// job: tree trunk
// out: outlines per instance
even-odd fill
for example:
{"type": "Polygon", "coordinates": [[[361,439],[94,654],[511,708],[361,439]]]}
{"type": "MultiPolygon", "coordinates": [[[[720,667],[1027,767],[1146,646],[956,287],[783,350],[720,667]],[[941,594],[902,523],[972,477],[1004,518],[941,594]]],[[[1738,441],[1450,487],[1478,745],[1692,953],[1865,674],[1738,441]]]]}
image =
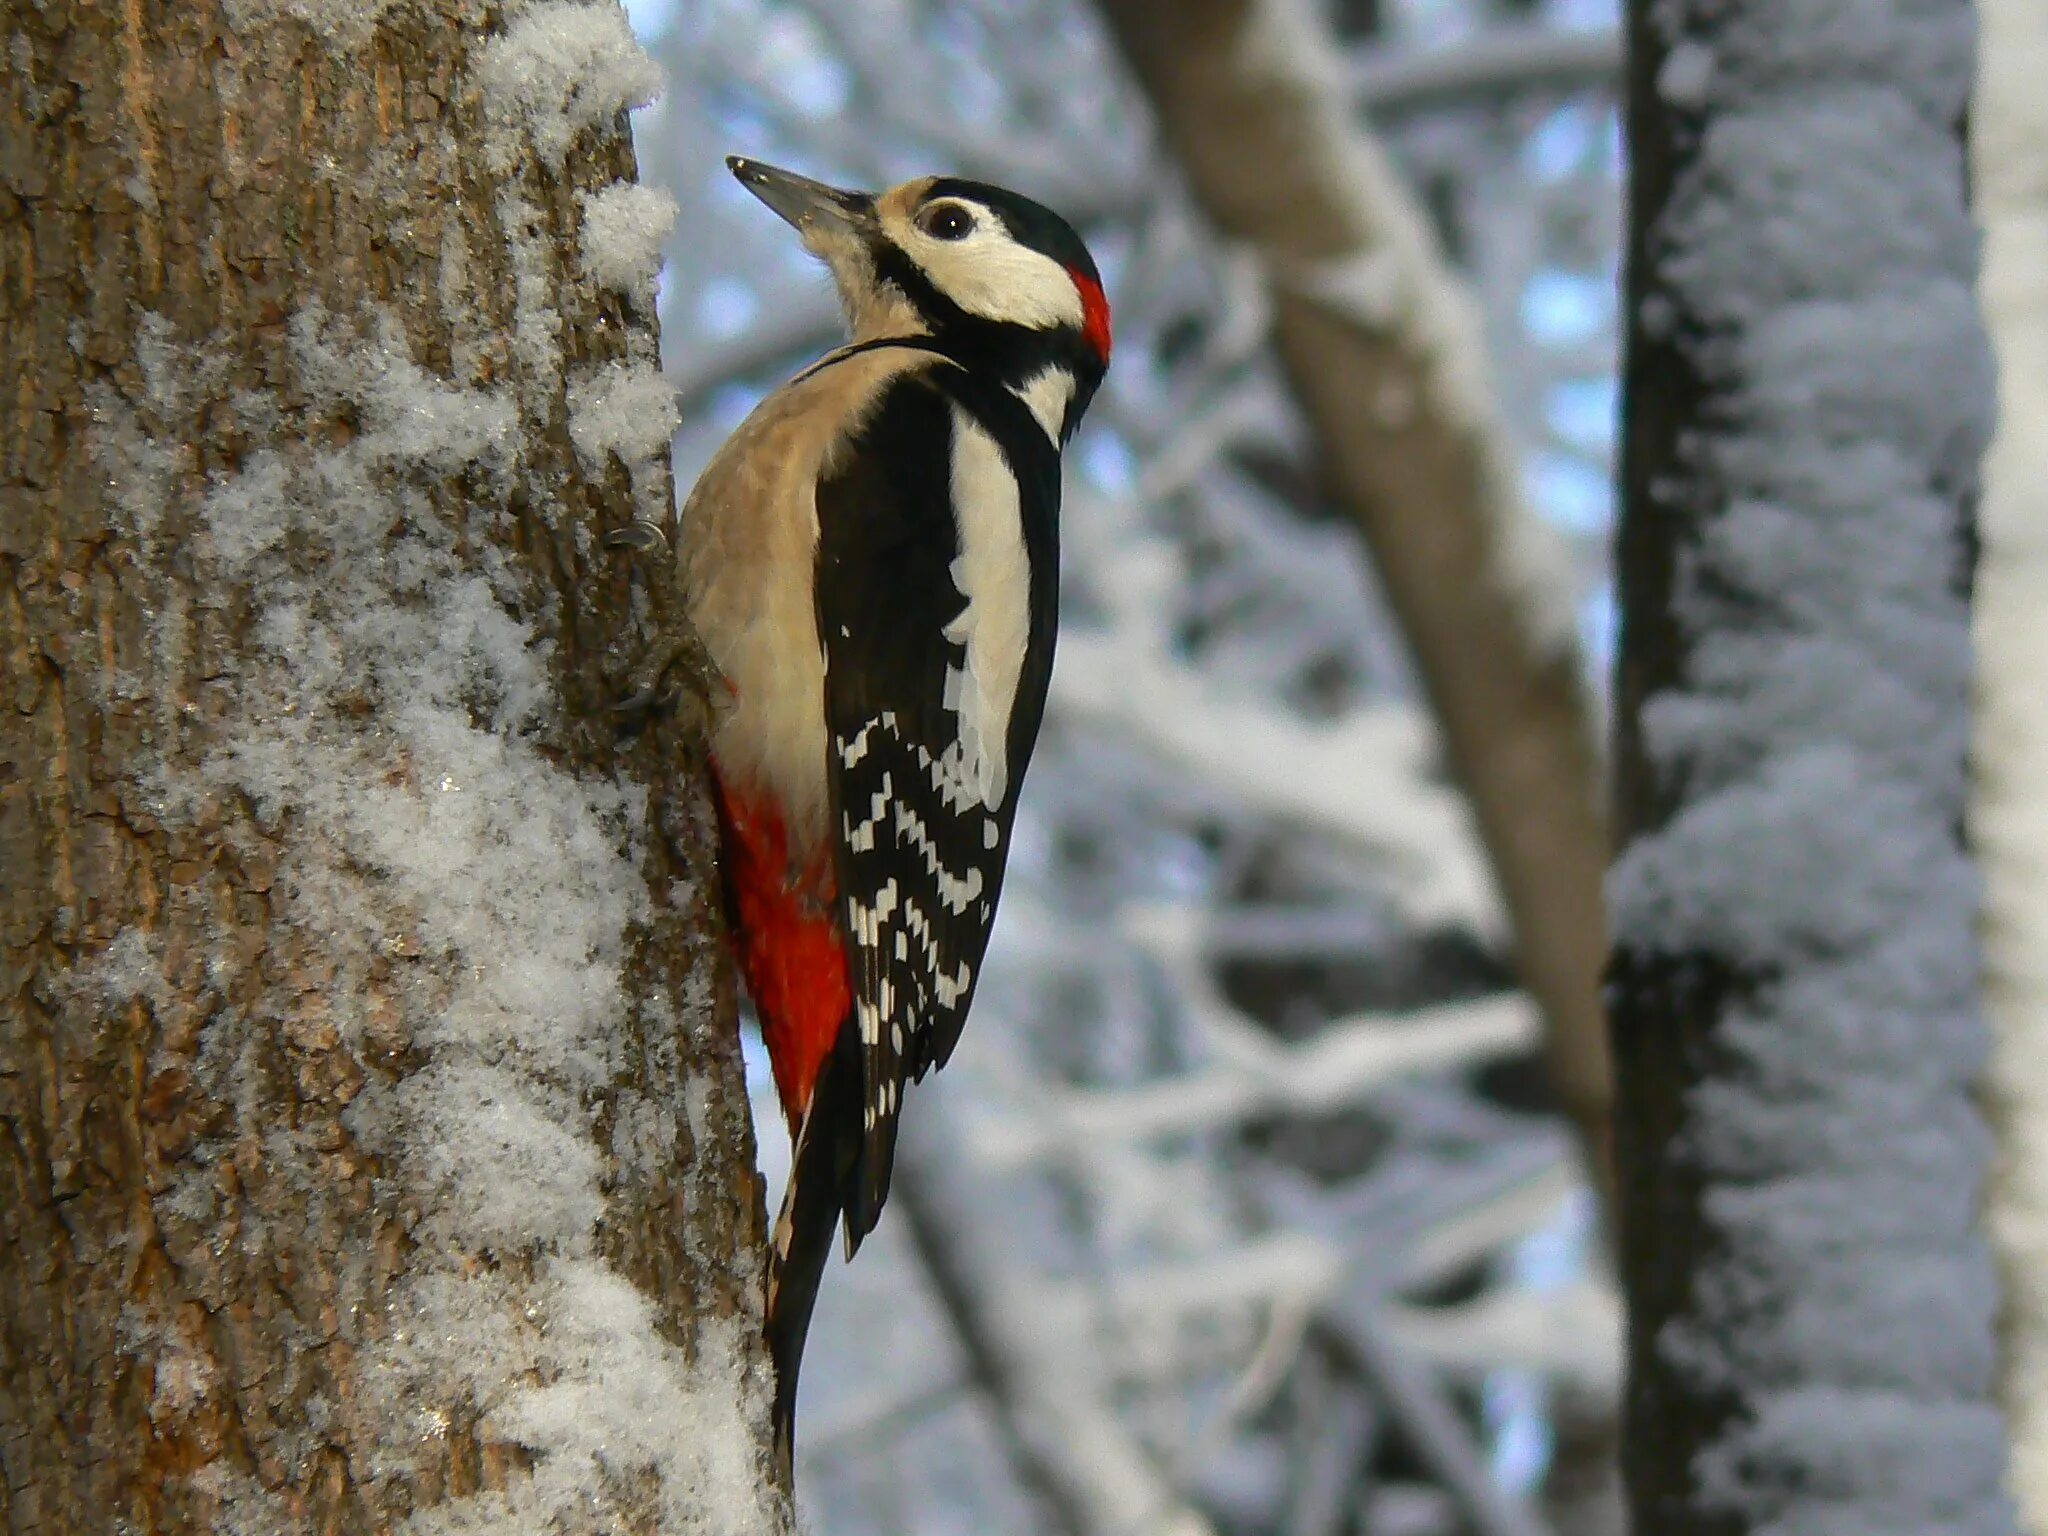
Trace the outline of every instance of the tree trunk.
{"type": "Polygon", "coordinates": [[[15,0],[0,23],[0,349],[15,373],[0,409],[0,599],[8,705],[0,721],[0,1121],[0,1525],[12,1532],[763,1531],[786,1529],[786,1502],[768,1488],[766,1368],[757,1343],[762,1220],[730,993],[717,953],[699,744],[665,721],[622,750],[606,712],[664,600],[597,543],[633,515],[666,516],[671,402],[657,375],[652,279],[666,200],[637,188],[624,110],[658,85],[612,3],[490,7],[477,0],[15,0]]]}
{"type": "Polygon", "coordinates": [[[1985,0],[1978,97],[1973,112],[1974,187],[1987,238],[1981,292],[1999,361],[2000,426],[1987,463],[1976,615],[1979,656],[1971,831],[1984,870],[1987,998],[1997,1038],[1989,1099],[2001,1146],[1993,1197],[1994,1227],[2008,1283],[2003,1396],[2012,1420],[2014,1482],[2026,1530],[2048,1534],[2048,1080],[2041,1064],[2048,1059],[2048,819],[2040,811],[2048,780],[2048,472],[2048,211],[2048,100],[2039,87],[2048,66],[2048,13],[2030,0],[1985,0]]]}
{"type": "Polygon", "coordinates": [[[1599,762],[1559,551],[1520,497],[1504,430],[1488,397],[1478,322],[1418,208],[1353,115],[1334,42],[1298,0],[1101,0],[1107,16],[1200,203],[1226,236],[1257,251],[1273,284],[1274,340],[1293,389],[1311,423],[1331,494],[1364,535],[1443,731],[1450,767],[1469,796],[1513,929],[1518,972],[1544,1013],[1550,1079],[1583,1138],[1594,1179],[1605,1184],[1611,1094],[1597,978],[1606,940],[1600,893],[1607,848],[1598,802],[1599,762]]]}
{"type": "Polygon", "coordinates": [[[1969,0],[1867,4],[1846,29],[1828,4],[1632,0],[1629,132],[1632,152],[1617,742],[1619,861],[1610,885],[1624,1279],[1630,1302],[1627,1476],[1636,1530],[1667,1536],[1744,1532],[2009,1531],[2003,1426],[1991,1399],[1995,1287],[1978,1216],[1987,1138],[1973,1100],[1988,1042],[1977,995],[1974,874],[1960,838],[1969,716],[1970,517],[1991,404],[1986,349],[1974,308],[1963,127],[1974,41],[1969,0]]]}

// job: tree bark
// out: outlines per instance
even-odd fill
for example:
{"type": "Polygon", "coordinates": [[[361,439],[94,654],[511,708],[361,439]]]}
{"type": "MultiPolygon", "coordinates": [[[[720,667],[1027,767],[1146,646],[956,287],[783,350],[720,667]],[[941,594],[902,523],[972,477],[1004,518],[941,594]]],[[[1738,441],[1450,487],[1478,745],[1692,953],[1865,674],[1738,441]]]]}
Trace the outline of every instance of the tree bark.
{"type": "Polygon", "coordinates": [[[1611,1096],[1597,977],[1606,942],[1600,888],[1608,849],[1598,804],[1601,768],[1557,551],[1523,502],[1487,389],[1477,320],[1414,203],[1352,113],[1335,43],[1297,0],[1102,0],[1102,9],[1153,104],[1165,136],[1203,207],[1225,235],[1259,254],[1273,286],[1275,344],[1293,389],[1311,423],[1331,494],[1364,534],[1443,732],[1450,768],[1468,794],[1512,924],[1518,972],[1545,1014],[1547,1064],[1561,1104],[1580,1131],[1595,1180],[1605,1184],[1611,1096]]]}
{"type": "Polygon", "coordinates": [[[757,1344],[762,1213],[729,987],[717,954],[700,744],[669,720],[622,749],[606,710],[666,602],[598,544],[607,528],[668,509],[667,398],[657,383],[652,248],[623,110],[654,87],[616,6],[441,0],[17,0],[0,20],[0,353],[13,366],[0,415],[0,626],[7,710],[0,717],[0,1203],[0,1525],[15,1533],[786,1530],[786,1500],[768,1488],[766,1367],[757,1344]]]}
{"type": "Polygon", "coordinates": [[[1667,1536],[1790,1531],[2009,1531],[2003,1427],[1991,1399],[1995,1289],[1978,1216],[1987,1142],[1974,1100],[1987,1042],[1977,995],[1973,874],[1961,837],[1968,727],[1971,512],[1991,403],[1986,353],[1974,306],[1963,127],[1974,41],[1969,0],[1871,4],[1846,31],[1828,3],[1633,0],[1629,17],[1630,192],[1616,759],[1620,856],[1609,884],[1623,1277],[1630,1304],[1626,1472],[1635,1529],[1667,1536]]]}
{"type": "Polygon", "coordinates": [[[2048,100],[2038,86],[2048,65],[2048,14],[2025,0],[1984,0],[1978,91],[1972,118],[1975,193],[1986,240],[1981,292],[1999,364],[2000,425],[1987,462],[1975,620],[1979,655],[1970,824],[1984,872],[1986,991],[1996,1038],[1988,1101],[2001,1144],[1993,1193],[1993,1226],[2007,1282],[2002,1393],[2012,1424],[2015,1487],[2025,1529],[2048,1533],[2048,1075],[2048,834],[2040,798],[2048,776],[2048,485],[2048,218],[2048,100]]]}

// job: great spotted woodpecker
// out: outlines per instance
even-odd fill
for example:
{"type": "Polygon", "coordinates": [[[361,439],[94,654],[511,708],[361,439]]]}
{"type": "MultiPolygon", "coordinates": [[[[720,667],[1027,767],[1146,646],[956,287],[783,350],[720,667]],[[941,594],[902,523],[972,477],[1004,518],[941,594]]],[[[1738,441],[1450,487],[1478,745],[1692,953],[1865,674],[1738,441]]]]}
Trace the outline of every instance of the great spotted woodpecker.
{"type": "Polygon", "coordinates": [[[798,1365],[831,1237],[843,1214],[848,1257],[875,1224],[887,1195],[905,1086],[949,1058],[976,990],[1001,887],[1020,785],[1040,724],[1056,637],[1060,455],[1108,367],[1110,313],[1094,261],[1067,222],[1030,199],[977,181],[926,177],[877,195],[842,190],[737,157],[728,166],[831,270],[852,338],[760,403],[706,468],[681,514],[687,615],[729,698],[711,745],[730,926],[794,1143],[792,1174],[774,1236],[766,1330],[778,1376],[775,1416],[779,1455],[791,1456],[798,1365]]]}

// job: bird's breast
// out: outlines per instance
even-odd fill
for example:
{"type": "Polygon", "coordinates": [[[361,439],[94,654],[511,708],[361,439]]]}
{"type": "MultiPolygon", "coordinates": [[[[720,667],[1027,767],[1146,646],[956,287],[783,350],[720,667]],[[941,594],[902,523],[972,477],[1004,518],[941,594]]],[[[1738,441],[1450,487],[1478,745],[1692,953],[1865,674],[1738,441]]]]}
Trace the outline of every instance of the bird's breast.
{"type": "Polygon", "coordinates": [[[682,513],[683,575],[688,616],[735,697],[712,747],[723,780],[745,795],[770,797],[781,809],[793,861],[807,861],[831,834],[824,691],[825,658],[817,626],[814,580],[818,535],[815,488],[834,448],[862,423],[886,383],[910,367],[929,365],[929,355],[904,348],[860,353],[809,373],[765,399],[710,461],[682,513]]]}

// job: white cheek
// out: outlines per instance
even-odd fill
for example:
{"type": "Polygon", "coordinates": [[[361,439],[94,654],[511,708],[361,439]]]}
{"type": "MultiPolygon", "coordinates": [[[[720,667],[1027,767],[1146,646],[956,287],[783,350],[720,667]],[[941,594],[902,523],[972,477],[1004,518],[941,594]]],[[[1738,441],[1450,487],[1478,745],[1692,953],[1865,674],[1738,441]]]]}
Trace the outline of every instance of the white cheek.
{"type": "Polygon", "coordinates": [[[1057,447],[1061,440],[1061,433],[1073,398],[1075,383],[1073,375],[1063,368],[1055,366],[1042,370],[1021,387],[1012,385],[1012,391],[1021,398],[1037,420],[1047,436],[1057,447]]]}
{"type": "Polygon", "coordinates": [[[942,294],[968,313],[981,318],[1039,328],[1082,325],[1085,319],[1081,300],[1070,273],[1052,258],[1014,242],[1001,230],[985,227],[962,241],[941,241],[913,227],[902,240],[907,252],[942,294]]]}

